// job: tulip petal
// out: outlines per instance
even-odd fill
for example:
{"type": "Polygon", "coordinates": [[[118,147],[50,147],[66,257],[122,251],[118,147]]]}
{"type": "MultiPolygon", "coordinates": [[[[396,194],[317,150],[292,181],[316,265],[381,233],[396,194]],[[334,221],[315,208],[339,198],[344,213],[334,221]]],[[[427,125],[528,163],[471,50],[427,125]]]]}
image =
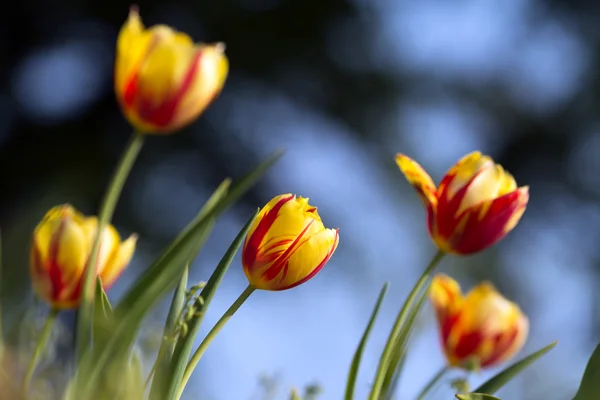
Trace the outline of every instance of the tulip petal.
{"type": "Polygon", "coordinates": [[[458,282],[445,274],[437,274],[433,279],[429,291],[429,295],[433,305],[439,318],[443,319],[450,315],[454,314],[461,307],[463,300],[462,292],[458,282]]]}
{"type": "Polygon", "coordinates": [[[448,251],[459,254],[472,254],[494,245],[516,226],[524,212],[529,198],[528,187],[522,187],[514,191],[492,200],[488,200],[470,208],[453,220],[448,217],[445,221],[438,217],[436,230],[440,236],[445,238],[449,244],[448,251]]]}
{"type": "Polygon", "coordinates": [[[137,235],[131,235],[128,239],[121,243],[103,269],[99,273],[104,288],[108,289],[121,274],[130,262],[135,252],[137,241],[137,235]]]}
{"type": "Polygon", "coordinates": [[[196,49],[196,53],[198,57],[197,65],[189,70],[188,80],[183,82],[177,108],[177,114],[175,117],[177,124],[182,126],[187,124],[195,118],[201,110],[204,110],[220,93],[224,85],[228,72],[228,60],[224,53],[224,45],[220,43],[213,45],[199,45],[196,49]]]}
{"type": "Polygon", "coordinates": [[[397,154],[395,158],[396,163],[407,180],[416,190],[426,208],[431,208],[435,209],[437,205],[436,187],[432,179],[422,167],[417,162],[402,154],[397,154]]]}
{"type": "Polygon", "coordinates": [[[293,240],[296,235],[290,237],[278,238],[274,236],[266,237],[275,222],[282,207],[287,203],[295,199],[295,196],[291,194],[283,194],[275,197],[261,210],[254,221],[244,242],[242,253],[242,263],[246,271],[252,274],[252,270],[259,268],[266,263],[272,262],[277,257],[285,250],[289,240],[293,240]]]}
{"type": "Polygon", "coordinates": [[[142,63],[152,41],[152,32],[145,30],[136,7],[131,7],[128,19],[121,29],[118,36],[115,66],[115,89],[120,99],[123,97],[127,85],[127,81],[131,80],[132,76],[139,68],[142,63]]]}
{"type": "Polygon", "coordinates": [[[321,270],[331,257],[338,246],[339,240],[339,234],[337,229],[326,229],[313,235],[307,240],[302,243],[293,253],[289,259],[278,277],[277,290],[285,290],[299,285],[307,281],[316,275],[321,270]]]}
{"type": "MultiPolygon", "coordinates": [[[[103,269],[117,250],[120,243],[120,237],[117,231],[113,225],[108,224],[104,229],[101,239],[98,254],[96,261],[96,267],[97,273],[101,273],[103,269]]],[[[98,220],[96,217],[89,217],[84,219],[80,226],[85,234],[87,241],[90,245],[94,242],[97,234],[98,220]]],[[[91,248],[89,250],[91,253],[91,248]]]]}
{"type": "Polygon", "coordinates": [[[519,311],[517,306],[515,313],[515,320],[509,330],[498,335],[495,339],[488,356],[482,361],[482,367],[496,365],[506,361],[513,357],[524,345],[529,332],[529,324],[528,319],[519,311]]]}
{"type": "Polygon", "coordinates": [[[454,197],[458,192],[462,188],[473,179],[473,177],[481,171],[494,165],[493,160],[488,156],[483,155],[480,151],[475,151],[464,156],[453,166],[447,171],[437,190],[437,198],[443,198],[448,201],[454,197]]]}
{"type": "Polygon", "coordinates": [[[302,232],[305,239],[324,229],[323,225],[315,208],[308,205],[307,199],[288,194],[275,197],[261,211],[252,227],[244,245],[242,262],[245,268],[260,270],[268,266],[287,251],[294,242],[296,247],[301,243],[297,241],[300,232],[302,232]]]}
{"type": "Polygon", "coordinates": [[[466,296],[460,312],[448,337],[444,342],[447,355],[451,365],[459,366],[472,358],[476,358],[478,363],[482,367],[490,366],[510,358],[522,347],[528,333],[528,321],[516,304],[506,299],[488,282],[484,282],[471,290],[466,296]]]}

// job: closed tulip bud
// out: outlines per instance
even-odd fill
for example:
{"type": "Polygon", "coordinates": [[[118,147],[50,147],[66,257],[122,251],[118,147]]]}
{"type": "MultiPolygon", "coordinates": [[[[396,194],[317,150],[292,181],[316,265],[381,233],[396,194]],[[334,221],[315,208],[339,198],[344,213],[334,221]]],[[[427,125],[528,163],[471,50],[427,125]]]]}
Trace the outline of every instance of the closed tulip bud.
{"type": "Polygon", "coordinates": [[[513,177],[489,157],[477,152],[473,152],[460,159],[446,174],[437,188],[431,178],[419,164],[403,154],[396,155],[396,162],[408,181],[418,192],[427,210],[428,229],[434,242],[443,252],[465,255],[475,253],[493,245],[500,240],[517,225],[526,208],[529,197],[527,186],[518,187],[513,177]]]}
{"type": "Polygon", "coordinates": [[[339,239],[338,229],[325,229],[316,207],[309,205],[307,198],[297,197],[291,194],[284,194],[274,198],[261,210],[250,229],[243,245],[242,258],[243,269],[251,285],[256,289],[271,290],[285,290],[302,284],[317,274],[329,260],[337,247],[339,239]]]}
{"type": "Polygon", "coordinates": [[[429,293],[430,298],[435,309],[440,331],[442,345],[449,364],[453,366],[467,368],[472,364],[483,368],[493,366],[506,361],[513,357],[523,346],[527,338],[529,327],[528,319],[515,303],[511,302],[498,293],[492,284],[485,282],[473,288],[470,292],[463,296],[459,284],[450,277],[441,274],[434,277],[429,293]]]}
{"type": "MultiPolygon", "coordinates": [[[[30,256],[30,273],[34,289],[37,295],[54,307],[63,309],[78,307],[84,273],[97,233],[98,221],[96,217],[85,217],[68,204],[52,208],[34,230],[30,256]]],[[[105,288],[109,288],[129,263],[135,251],[137,236],[133,235],[122,243],[118,233],[112,225],[108,225],[102,233],[95,273],[100,277],[105,288]]]]}
{"type": "Polygon", "coordinates": [[[133,126],[141,132],[162,134],[171,133],[193,122],[219,94],[224,84],[228,71],[228,63],[222,43],[214,44],[195,44],[189,36],[164,25],[159,25],[146,29],[142,23],[136,8],[132,8],[127,21],[122,28],[118,37],[115,68],[115,90],[122,109],[126,117],[133,126]]]}

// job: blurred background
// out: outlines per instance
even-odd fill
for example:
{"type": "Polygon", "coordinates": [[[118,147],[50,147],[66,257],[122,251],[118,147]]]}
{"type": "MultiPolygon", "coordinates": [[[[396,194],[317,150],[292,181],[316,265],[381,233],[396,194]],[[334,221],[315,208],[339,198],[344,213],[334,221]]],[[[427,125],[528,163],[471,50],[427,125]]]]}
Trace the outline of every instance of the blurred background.
{"type": "MultiPolygon", "coordinates": [[[[187,399],[242,400],[262,399],[259,382],[267,377],[280,385],[273,399],[285,399],[291,386],[323,385],[322,399],[340,400],[351,358],[383,282],[392,284],[367,351],[359,378],[357,398],[365,398],[385,340],[400,305],[435,250],[429,238],[420,201],[395,166],[392,156],[400,151],[418,160],[437,181],[460,156],[477,149],[491,155],[516,177],[517,183],[530,185],[531,201],[520,225],[502,243],[474,257],[447,257],[439,270],[455,276],[466,289],[483,279],[491,280],[509,298],[518,302],[531,319],[531,335],[521,356],[558,339],[558,347],[497,394],[505,400],[565,400],[573,397],[587,360],[599,338],[600,176],[600,3],[586,1],[482,0],[255,0],[145,1],[138,4],[146,25],[165,23],[189,33],[196,41],[225,41],[232,68],[224,92],[199,121],[174,137],[149,137],[129,181],[113,220],[123,236],[136,231],[141,238],[134,262],[108,295],[114,300],[188,222],[217,184],[226,177],[239,177],[275,149],[287,148],[286,155],[237,206],[224,215],[190,273],[193,283],[206,279],[251,212],[277,194],[291,192],[310,198],[328,227],[340,227],[341,243],[330,263],[314,280],[287,292],[254,294],[209,348],[186,393],[187,399]]],[[[28,248],[31,231],[49,207],[68,201],[87,214],[96,214],[103,190],[131,131],[121,114],[113,95],[112,78],[116,36],[131,3],[120,1],[29,0],[11,3],[0,16],[0,223],[4,246],[3,314],[14,343],[22,342],[38,328],[45,309],[36,305],[27,280],[28,248]]],[[[443,363],[432,309],[424,309],[398,391],[398,399],[411,399],[443,363]]],[[[207,331],[247,284],[237,258],[213,302],[200,336],[207,331]]],[[[151,367],[154,331],[163,327],[166,303],[148,321],[140,344],[151,367]]],[[[70,316],[65,314],[59,339],[68,349],[70,316]]],[[[498,370],[489,370],[470,378],[474,387],[498,370]]],[[[453,398],[447,383],[432,398],[453,398]]]]}

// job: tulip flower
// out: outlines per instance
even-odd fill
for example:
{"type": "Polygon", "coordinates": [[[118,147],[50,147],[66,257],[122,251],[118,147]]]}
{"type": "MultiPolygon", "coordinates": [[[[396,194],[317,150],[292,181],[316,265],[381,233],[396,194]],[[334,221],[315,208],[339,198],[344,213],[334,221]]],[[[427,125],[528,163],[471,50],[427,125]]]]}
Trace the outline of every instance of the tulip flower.
{"type": "Polygon", "coordinates": [[[523,346],[528,334],[529,324],[527,318],[515,303],[511,302],[498,293],[491,283],[485,282],[473,288],[470,292],[463,296],[459,284],[453,279],[445,275],[435,275],[429,292],[429,296],[435,309],[440,331],[441,340],[448,362],[452,366],[465,368],[472,363],[481,367],[490,367],[506,361],[513,357],[523,346]]]}
{"type": "Polygon", "coordinates": [[[247,235],[242,249],[242,266],[251,286],[257,289],[278,291],[288,289],[302,284],[317,274],[324,266],[337,248],[339,237],[337,229],[325,229],[316,207],[309,205],[308,198],[297,197],[291,194],[285,194],[273,198],[259,213],[247,235]]]}
{"type": "MultiPolygon", "coordinates": [[[[34,230],[30,258],[30,273],[35,292],[55,309],[76,308],[79,302],[83,276],[97,232],[97,217],[85,217],[68,204],[52,208],[34,230]]],[[[103,229],[95,272],[100,277],[105,288],[109,288],[129,263],[135,251],[137,236],[133,235],[122,243],[118,233],[112,224],[103,229]]]]}
{"type": "Polygon", "coordinates": [[[473,152],[460,159],[446,174],[437,188],[431,178],[417,162],[402,154],[396,155],[396,162],[408,181],[418,192],[427,211],[428,229],[435,244],[444,252],[465,255],[475,253],[491,246],[500,240],[517,225],[526,208],[529,197],[527,186],[518,187],[513,177],[489,157],[477,152],[473,152]]]}
{"type": "Polygon", "coordinates": [[[125,116],[134,127],[144,133],[171,133],[193,122],[219,94],[224,84],[228,71],[228,63],[222,43],[212,44],[195,44],[189,36],[164,25],[158,25],[146,29],[141,21],[137,8],[132,7],[127,21],[122,28],[118,37],[115,68],[115,91],[125,116]]]}

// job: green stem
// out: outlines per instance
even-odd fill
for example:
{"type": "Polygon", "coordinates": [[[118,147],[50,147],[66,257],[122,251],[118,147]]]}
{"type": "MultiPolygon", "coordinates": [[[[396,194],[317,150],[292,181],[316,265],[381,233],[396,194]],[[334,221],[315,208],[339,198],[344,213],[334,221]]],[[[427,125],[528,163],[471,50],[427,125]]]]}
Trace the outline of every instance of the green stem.
{"type": "Polygon", "coordinates": [[[77,360],[80,360],[84,352],[90,343],[91,331],[91,321],[93,310],[93,295],[96,272],[97,259],[100,247],[101,237],[101,233],[110,222],[126,180],[139,153],[143,144],[144,136],[142,133],[135,131],[132,136],[121,158],[108,187],[102,202],[98,218],[97,232],[86,268],[83,283],[83,291],[77,319],[76,344],[76,354],[77,360]]]}
{"type": "Polygon", "coordinates": [[[425,399],[426,394],[433,388],[450,369],[451,368],[447,365],[446,365],[439,370],[436,375],[434,375],[424,388],[422,390],[419,395],[418,394],[417,400],[421,400],[425,399]]]}
{"type": "Polygon", "coordinates": [[[401,331],[402,325],[418,294],[425,285],[429,277],[445,254],[442,250],[438,250],[426,268],[418,281],[409,294],[398,315],[383,352],[379,363],[374,383],[368,400],[380,400],[382,387],[393,352],[396,339],[401,331]]]}
{"type": "Polygon", "coordinates": [[[207,335],[191,358],[186,367],[176,400],[180,398],[187,383],[196,366],[212,341],[228,321],[255,290],[255,288],[249,285],[223,315],[207,335]]]}
{"type": "Polygon", "coordinates": [[[161,359],[164,354],[165,350],[163,346],[162,345],[159,349],[156,360],[153,364],[152,368],[147,377],[145,381],[144,388],[145,391],[148,387],[156,370],[161,359]]]}
{"type": "Polygon", "coordinates": [[[53,308],[48,315],[45,322],[39,338],[34,349],[32,356],[28,365],[24,379],[22,383],[22,392],[25,399],[28,397],[28,393],[29,387],[39,361],[45,350],[53,328],[57,319],[59,309],[53,308]]]}

